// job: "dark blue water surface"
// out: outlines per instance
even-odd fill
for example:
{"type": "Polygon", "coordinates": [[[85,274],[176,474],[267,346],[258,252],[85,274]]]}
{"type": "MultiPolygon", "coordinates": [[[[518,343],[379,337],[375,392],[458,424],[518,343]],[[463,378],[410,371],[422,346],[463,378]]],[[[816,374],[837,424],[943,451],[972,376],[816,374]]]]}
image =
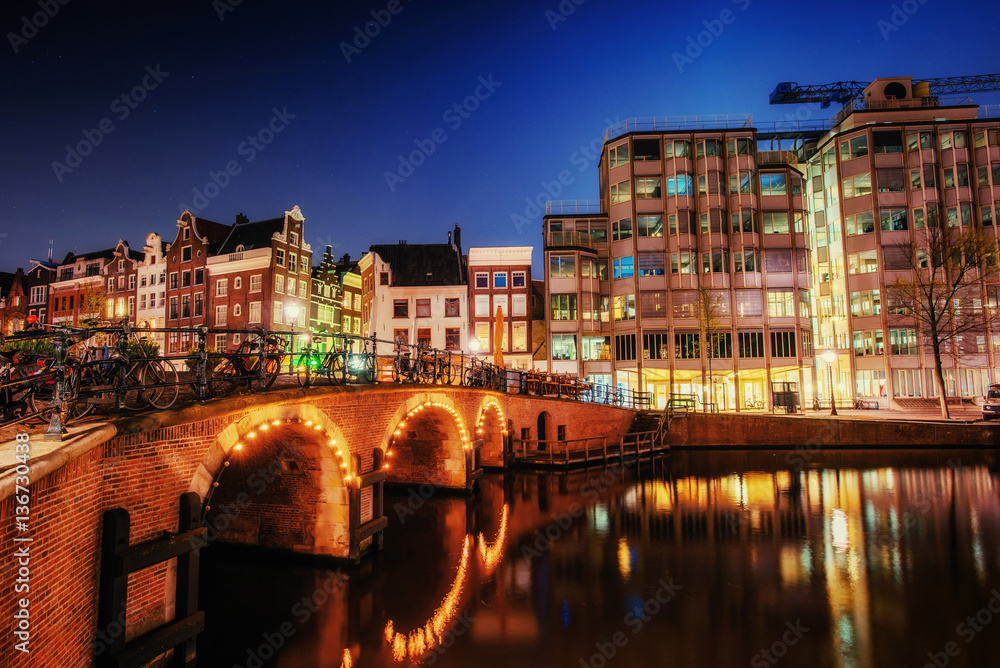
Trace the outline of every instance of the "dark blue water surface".
{"type": "Polygon", "coordinates": [[[384,551],[354,569],[215,545],[203,551],[201,598],[209,626],[199,642],[199,666],[232,668],[383,667],[415,664],[472,667],[799,666],[848,668],[874,666],[1000,666],[1000,456],[994,451],[777,452],[684,452],[658,460],[566,473],[489,474],[473,498],[423,490],[397,490],[388,500],[384,551]]]}

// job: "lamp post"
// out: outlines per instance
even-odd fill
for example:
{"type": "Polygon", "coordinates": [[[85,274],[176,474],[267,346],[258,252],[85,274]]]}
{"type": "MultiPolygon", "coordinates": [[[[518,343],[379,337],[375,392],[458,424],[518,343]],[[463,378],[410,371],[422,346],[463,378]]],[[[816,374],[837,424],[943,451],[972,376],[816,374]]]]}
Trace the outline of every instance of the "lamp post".
{"type": "Polygon", "coordinates": [[[822,358],[826,363],[828,368],[831,406],[831,416],[837,416],[838,414],[836,408],[834,396],[833,382],[832,365],[836,358],[836,354],[831,350],[827,350],[822,354],[822,358]]]}

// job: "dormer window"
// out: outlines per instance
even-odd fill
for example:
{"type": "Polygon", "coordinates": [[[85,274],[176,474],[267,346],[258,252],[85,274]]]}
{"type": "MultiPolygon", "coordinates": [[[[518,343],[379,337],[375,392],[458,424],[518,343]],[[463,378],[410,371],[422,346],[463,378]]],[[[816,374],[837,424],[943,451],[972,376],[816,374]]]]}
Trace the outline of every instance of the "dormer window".
{"type": "Polygon", "coordinates": [[[289,237],[289,242],[291,246],[297,247],[299,244],[299,237],[298,233],[294,232],[290,232],[289,237]]]}
{"type": "Polygon", "coordinates": [[[189,240],[190,238],[190,228],[186,226],[183,230],[182,237],[183,240],[189,240]]]}
{"type": "Polygon", "coordinates": [[[241,245],[243,244],[239,245],[235,248],[235,252],[240,253],[240,252],[244,252],[245,249],[243,245],[241,245]]]}

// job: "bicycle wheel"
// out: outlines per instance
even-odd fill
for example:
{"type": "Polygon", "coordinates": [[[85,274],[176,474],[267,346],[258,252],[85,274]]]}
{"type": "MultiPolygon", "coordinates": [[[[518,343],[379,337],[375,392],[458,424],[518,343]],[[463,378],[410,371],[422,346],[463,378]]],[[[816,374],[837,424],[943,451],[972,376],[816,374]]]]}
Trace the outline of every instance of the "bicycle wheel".
{"type": "Polygon", "coordinates": [[[251,392],[263,391],[269,389],[276,379],[279,374],[281,365],[279,356],[268,356],[265,362],[263,382],[256,367],[251,371],[248,380],[248,385],[251,392]]]}
{"type": "Polygon", "coordinates": [[[328,361],[325,367],[326,374],[329,382],[333,385],[340,384],[344,384],[346,373],[344,355],[342,352],[332,352],[328,354],[328,361]]]}
{"type": "MultiPolygon", "coordinates": [[[[112,368],[111,378],[116,386],[115,393],[119,392],[117,386],[119,382],[124,382],[124,389],[119,394],[122,408],[129,410],[140,410],[149,407],[152,389],[146,387],[142,377],[145,364],[140,362],[133,365],[126,372],[122,381],[116,366],[112,368]]],[[[127,363],[121,362],[123,366],[127,363]]]]}
{"type": "Polygon", "coordinates": [[[210,362],[207,372],[207,392],[210,397],[220,397],[228,395],[237,387],[238,381],[238,371],[232,360],[226,357],[222,357],[213,364],[210,362]]]}
{"type": "Polygon", "coordinates": [[[143,385],[148,387],[151,393],[148,398],[150,405],[158,409],[166,409],[173,405],[179,393],[178,375],[174,366],[168,359],[147,362],[142,370],[141,380],[143,385]]]}
{"type": "Polygon", "coordinates": [[[302,353],[297,359],[293,361],[293,371],[300,386],[305,387],[311,386],[314,382],[314,377],[313,370],[309,369],[309,365],[315,361],[313,357],[302,353]]]}

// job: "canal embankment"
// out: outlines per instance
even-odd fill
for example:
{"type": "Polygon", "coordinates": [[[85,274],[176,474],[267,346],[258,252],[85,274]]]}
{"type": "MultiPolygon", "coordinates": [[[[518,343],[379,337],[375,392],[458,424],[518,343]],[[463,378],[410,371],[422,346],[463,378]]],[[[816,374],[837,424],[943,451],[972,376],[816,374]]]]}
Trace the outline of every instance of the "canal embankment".
{"type": "Polygon", "coordinates": [[[934,420],[911,420],[901,417],[888,417],[875,419],[834,416],[771,415],[726,413],[686,413],[673,419],[665,435],[665,442],[672,449],[720,448],[785,449],[806,445],[831,448],[883,448],[1000,447],[1000,426],[981,422],[934,420]]]}

